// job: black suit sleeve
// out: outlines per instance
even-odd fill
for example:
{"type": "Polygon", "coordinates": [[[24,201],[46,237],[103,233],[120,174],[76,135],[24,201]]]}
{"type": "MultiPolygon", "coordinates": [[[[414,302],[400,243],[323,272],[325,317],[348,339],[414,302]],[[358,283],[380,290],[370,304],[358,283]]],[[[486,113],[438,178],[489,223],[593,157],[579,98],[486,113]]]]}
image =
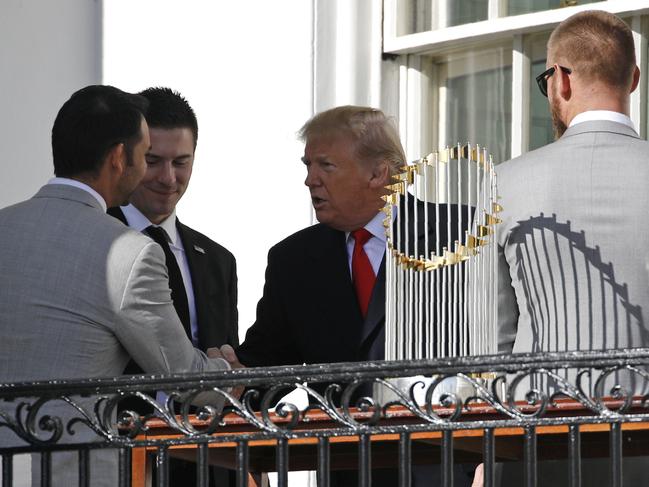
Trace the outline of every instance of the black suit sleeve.
{"type": "Polygon", "coordinates": [[[299,364],[304,361],[294,344],[294,331],[287,315],[287,308],[291,304],[286,300],[299,299],[298,296],[287,295],[286,291],[292,287],[285,282],[287,269],[289,265],[276,249],[272,248],[269,252],[264,285],[263,295],[258,303],[255,323],[248,329],[244,343],[237,350],[237,355],[242,364],[249,367],[294,364],[299,364]]]}
{"type": "Polygon", "coordinates": [[[229,295],[230,299],[229,302],[231,321],[227,339],[227,343],[236,348],[239,344],[238,329],[238,284],[237,277],[236,260],[232,256],[230,269],[229,290],[229,295]]]}

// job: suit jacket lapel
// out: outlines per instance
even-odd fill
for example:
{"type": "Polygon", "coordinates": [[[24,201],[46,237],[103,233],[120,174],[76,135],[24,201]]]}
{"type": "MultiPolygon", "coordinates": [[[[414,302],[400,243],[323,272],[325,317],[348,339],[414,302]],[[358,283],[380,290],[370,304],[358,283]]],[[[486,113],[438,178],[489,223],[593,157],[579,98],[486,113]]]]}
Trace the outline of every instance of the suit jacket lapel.
{"type": "Polygon", "coordinates": [[[344,232],[325,227],[328,231],[319,237],[328,239],[316,245],[310,246],[307,252],[313,264],[314,268],[303,271],[313,275],[318,276],[312,291],[330,297],[314,300],[323,308],[314,310],[311,319],[319,320],[319,326],[330,327],[345,326],[345,334],[358,343],[362,332],[363,322],[350,273],[344,232]]]}
{"type": "MultiPolygon", "coordinates": [[[[361,337],[361,348],[365,342],[373,333],[377,327],[384,322],[385,314],[385,256],[384,254],[378,273],[368,308],[368,312],[364,322],[361,337]]],[[[383,353],[382,356],[372,358],[383,358],[383,353]]]]}
{"type": "Polygon", "coordinates": [[[191,276],[191,281],[194,297],[194,301],[198,326],[198,332],[199,348],[204,349],[208,346],[211,346],[219,340],[215,333],[217,326],[212,322],[219,317],[210,317],[209,306],[209,296],[218,293],[225,293],[225,290],[221,289],[218,280],[212,278],[205,251],[201,252],[200,248],[191,234],[181,222],[177,218],[176,223],[179,236],[182,242],[191,276]]]}

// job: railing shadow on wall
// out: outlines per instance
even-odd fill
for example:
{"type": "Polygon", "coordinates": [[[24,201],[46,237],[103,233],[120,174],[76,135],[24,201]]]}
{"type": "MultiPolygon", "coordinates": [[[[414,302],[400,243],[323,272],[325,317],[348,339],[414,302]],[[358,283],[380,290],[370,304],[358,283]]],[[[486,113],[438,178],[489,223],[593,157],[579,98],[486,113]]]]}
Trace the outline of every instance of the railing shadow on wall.
{"type": "Polygon", "coordinates": [[[454,465],[484,465],[484,486],[494,486],[498,464],[519,463],[523,477],[520,485],[537,485],[539,463],[547,459],[564,459],[568,485],[582,485],[583,458],[605,456],[611,486],[622,486],[624,457],[649,454],[649,408],[645,391],[632,389],[648,380],[649,349],[502,355],[430,360],[351,363],[244,369],[199,375],[133,376],[105,379],[7,384],[0,385],[0,447],[3,487],[12,485],[12,461],[15,454],[32,452],[44,486],[59,475],[71,474],[75,485],[94,485],[94,455],[120,486],[143,485],[150,481],[151,463],[157,464],[156,482],[160,487],[168,484],[168,460],[170,456],[196,460],[198,485],[208,486],[209,464],[218,464],[236,470],[237,486],[253,484],[249,472],[278,471],[278,486],[287,486],[287,471],[297,469],[316,470],[319,486],[329,486],[332,472],[342,469],[357,470],[360,486],[371,486],[371,477],[387,468],[397,472],[400,486],[409,486],[412,470],[422,463],[436,463],[444,486],[453,486],[454,465]],[[288,389],[304,389],[310,400],[309,406],[301,409],[288,402],[275,403],[288,389]],[[120,411],[120,402],[133,397],[154,407],[154,413],[142,416],[132,411],[120,411]],[[530,389],[531,376],[545,376],[548,390],[530,389]],[[163,390],[168,397],[161,403],[141,391],[163,390]],[[74,466],[56,458],[64,450],[74,457],[74,466]],[[565,379],[565,369],[573,370],[572,383],[565,379]]]}

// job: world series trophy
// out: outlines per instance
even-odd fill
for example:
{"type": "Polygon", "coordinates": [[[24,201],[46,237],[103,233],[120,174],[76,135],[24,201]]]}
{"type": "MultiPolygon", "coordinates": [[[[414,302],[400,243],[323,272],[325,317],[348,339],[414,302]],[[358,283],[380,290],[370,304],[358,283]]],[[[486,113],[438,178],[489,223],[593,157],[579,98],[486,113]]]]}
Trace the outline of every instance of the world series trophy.
{"type": "MultiPolygon", "coordinates": [[[[384,226],[386,233],[386,291],[385,360],[429,359],[491,354],[497,353],[497,243],[495,239],[495,227],[500,221],[497,215],[502,209],[498,202],[497,181],[492,158],[484,147],[456,145],[430,154],[414,163],[405,165],[387,189],[384,226]]],[[[435,396],[445,393],[471,394],[472,388],[464,392],[461,382],[448,380],[443,384],[435,384],[435,396]]],[[[402,391],[411,387],[413,379],[401,379],[393,384],[402,391]]],[[[416,378],[422,385],[431,383],[431,378],[416,378]]],[[[388,399],[385,392],[377,391],[379,396],[388,399]]]]}

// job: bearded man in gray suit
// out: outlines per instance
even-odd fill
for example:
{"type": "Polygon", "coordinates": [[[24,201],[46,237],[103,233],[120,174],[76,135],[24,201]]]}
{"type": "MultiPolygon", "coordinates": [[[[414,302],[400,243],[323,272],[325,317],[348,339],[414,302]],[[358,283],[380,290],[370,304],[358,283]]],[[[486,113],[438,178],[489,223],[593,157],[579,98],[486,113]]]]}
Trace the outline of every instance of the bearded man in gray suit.
{"type": "MultiPolygon", "coordinates": [[[[568,18],[554,30],[548,42],[547,70],[536,78],[540,89],[549,100],[557,141],[497,167],[503,221],[498,230],[500,278],[499,309],[499,347],[506,352],[541,352],[639,347],[649,346],[649,336],[644,316],[649,299],[649,252],[645,244],[649,236],[647,217],[649,213],[649,143],[640,139],[629,116],[630,94],[636,89],[639,79],[632,33],[627,25],[613,14],[597,11],[585,11],[568,18]]],[[[608,485],[607,462],[603,460],[582,470],[582,485],[608,485]]],[[[559,479],[567,477],[567,466],[563,473],[538,475],[555,485],[563,485],[559,479]]],[[[630,470],[625,470],[625,485],[646,485],[630,470]]],[[[642,385],[625,378],[630,381],[639,393],[642,385]]]]}
{"type": "MultiPolygon", "coordinates": [[[[211,371],[230,368],[223,359],[209,357],[192,346],[172,304],[163,251],[159,245],[141,233],[130,229],[105,213],[106,207],[124,204],[138,184],[146,169],[145,155],[150,145],[148,130],[144,115],[147,100],[109,86],[89,86],[75,93],[60,109],[51,132],[55,177],[30,199],[0,211],[0,272],[7,284],[0,287],[0,381],[7,382],[120,376],[131,356],[146,373],[169,373],[211,371]]],[[[118,467],[109,452],[99,452],[91,469],[91,485],[114,485],[118,467]]],[[[76,468],[66,465],[73,455],[57,457],[53,456],[55,485],[76,485],[76,468]]],[[[3,443],[12,442],[6,429],[2,433],[3,443]]]]}

